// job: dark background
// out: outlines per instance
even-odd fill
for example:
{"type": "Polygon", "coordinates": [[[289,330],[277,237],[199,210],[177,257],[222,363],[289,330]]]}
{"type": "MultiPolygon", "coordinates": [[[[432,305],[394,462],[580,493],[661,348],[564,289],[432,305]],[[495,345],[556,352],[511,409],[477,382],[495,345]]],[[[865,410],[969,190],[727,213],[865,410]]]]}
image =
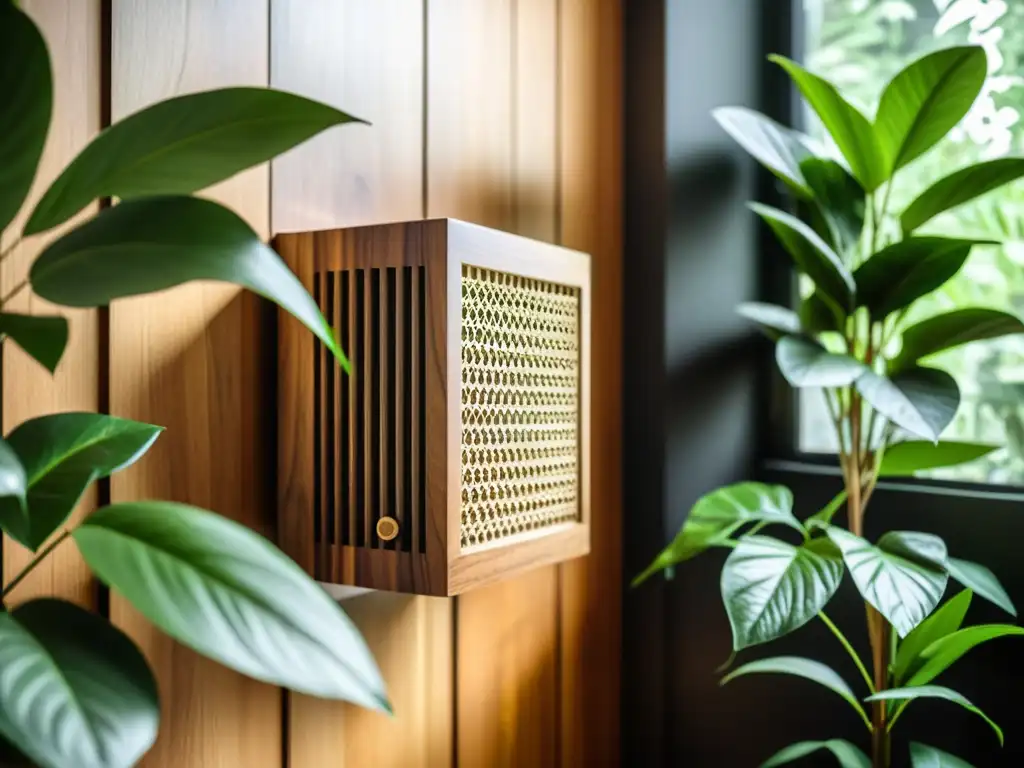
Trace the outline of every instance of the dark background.
{"type": "MultiPolygon", "coordinates": [[[[710,110],[721,105],[747,105],[786,121],[794,97],[780,72],[763,61],[769,51],[793,53],[793,19],[784,0],[630,0],[626,3],[625,393],[625,476],[624,574],[627,581],[647,564],[679,528],[697,497],[720,485],[747,478],[784,483],[794,490],[800,517],[817,510],[841,488],[839,473],[803,460],[792,452],[792,399],[777,385],[770,348],[733,311],[740,300],[778,298],[790,286],[783,259],[743,205],[748,200],[777,198],[773,184],[712,120],[710,110]]],[[[719,550],[679,567],[672,582],[657,577],[635,591],[624,585],[623,766],[756,766],[789,742],[841,737],[868,748],[868,734],[848,703],[812,682],[777,675],[750,676],[720,689],[714,669],[730,655],[731,639],[717,584],[725,553],[719,550]]],[[[1024,641],[1007,637],[976,649],[934,682],[959,690],[1004,728],[1007,745],[1001,750],[991,730],[979,717],[943,700],[914,702],[896,728],[893,766],[907,765],[907,737],[956,753],[979,767],[1024,765],[1024,711],[1016,699],[1024,678],[1024,641]]],[[[866,519],[870,538],[884,529],[925,530],[944,536],[951,554],[992,567],[1016,602],[1024,606],[1024,496],[1005,488],[911,483],[879,488],[866,519]]],[[[859,692],[863,685],[851,662],[824,625],[816,621],[784,640],[744,652],[739,663],[774,654],[807,656],[830,664],[859,692]]],[[[866,660],[868,651],[862,601],[848,577],[827,610],[866,660]]],[[[1014,621],[977,597],[967,617],[967,624],[1014,621]]],[[[796,764],[836,766],[835,758],[824,752],[796,764]]]]}

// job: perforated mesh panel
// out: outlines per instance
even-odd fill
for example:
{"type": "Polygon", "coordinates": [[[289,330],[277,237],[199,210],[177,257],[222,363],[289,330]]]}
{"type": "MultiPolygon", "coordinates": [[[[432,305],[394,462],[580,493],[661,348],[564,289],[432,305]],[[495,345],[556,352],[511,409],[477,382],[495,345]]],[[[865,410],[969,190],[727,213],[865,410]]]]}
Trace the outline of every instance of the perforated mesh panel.
{"type": "Polygon", "coordinates": [[[574,288],[473,267],[462,267],[462,492],[461,545],[471,547],[579,518],[579,394],[580,370],[579,291],[574,288]]]}

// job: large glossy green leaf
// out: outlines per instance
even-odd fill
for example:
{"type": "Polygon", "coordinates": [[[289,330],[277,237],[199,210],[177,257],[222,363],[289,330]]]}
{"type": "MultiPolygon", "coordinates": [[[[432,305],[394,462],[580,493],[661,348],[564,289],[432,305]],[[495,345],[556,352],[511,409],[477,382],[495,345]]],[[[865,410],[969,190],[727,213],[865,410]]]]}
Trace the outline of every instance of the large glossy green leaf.
{"type": "Polygon", "coordinates": [[[967,113],[983,86],[987,72],[987,62],[984,49],[979,46],[964,46],[942,49],[926,55],[913,62],[896,75],[883,91],[875,120],[875,130],[887,160],[887,171],[890,175],[928,150],[947,134],[967,113]]]}
{"type": "Polygon", "coordinates": [[[80,153],[43,195],[25,226],[26,235],[41,232],[63,223],[98,197],[116,196],[125,199],[143,196],[189,194],[277,156],[330,127],[359,120],[330,106],[289,93],[263,88],[233,87],[179,96],[156,103],[120,121],[103,131],[80,153]]]}
{"type": "Polygon", "coordinates": [[[728,557],[721,573],[721,592],[733,634],[733,646],[736,651],[781,637],[799,628],[815,617],[825,606],[837,589],[842,577],[843,567],[839,554],[827,539],[816,539],[797,546],[766,536],[753,535],[744,537],[728,557]]]}
{"type": "Polygon", "coordinates": [[[30,281],[36,293],[52,302],[69,306],[102,306],[117,298],[155,292],[194,280],[217,280],[241,285],[277,303],[308,327],[347,368],[347,363],[331,329],[307,291],[274,251],[236,214],[211,200],[183,196],[144,198],[128,201],[104,210],[94,218],[50,244],[30,268],[30,281]]]}
{"type": "Polygon", "coordinates": [[[802,135],[751,109],[740,107],[724,107],[713,110],[712,115],[722,128],[756,160],[804,196],[810,192],[800,167],[800,162],[810,154],[802,135]]]}
{"type": "Polygon", "coordinates": [[[781,750],[768,760],[762,764],[760,768],[774,768],[781,765],[787,764],[823,749],[831,752],[838,761],[841,768],[871,768],[871,761],[860,749],[848,741],[839,739],[832,739],[823,741],[810,741],[795,743],[781,750]]]}
{"type": "Polygon", "coordinates": [[[1024,635],[1024,628],[1013,625],[993,624],[974,626],[962,629],[937,639],[921,651],[910,667],[906,685],[911,686],[926,685],[971,650],[981,644],[997,638],[1024,635]]]}
{"type": "Polygon", "coordinates": [[[858,536],[837,527],[830,527],[827,531],[829,537],[838,547],[856,585],[864,599],[873,606],[893,625],[900,637],[905,637],[935,609],[945,590],[947,582],[946,564],[947,554],[945,543],[937,536],[928,533],[894,531],[884,534],[875,545],[858,536]]]}
{"type": "Polygon", "coordinates": [[[46,44],[34,23],[10,2],[0,2],[0,121],[0,233],[8,226],[19,210],[32,184],[48,131],[53,101],[51,68],[46,44]]]}
{"type": "Polygon", "coordinates": [[[844,99],[833,84],[814,74],[809,72],[793,61],[779,55],[773,55],[768,58],[785,69],[823,124],[848,162],[853,173],[868,192],[873,191],[887,179],[885,156],[871,123],[860,111],[844,99]]]}
{"type": "Polygon", "coordinates": [[[947,566],[950,577],[983,598],[993,603],[1015,617],[1017,612],[1011,599],[993,572],[985,566],[965,560],[949,557],[947,566]]]}
{"type": "Polygon", "coordinates": [[[828,666],[815,660],[800,657],[784,656],[757,660],[743,665],[721,679],[721,686],[739,677],[751,674],[786,674],[800,677],[819,684],[833,691],[847,701],[870,727],[870,722],[854,692],[838,673],[828,666]]]}
{"type": "Polygon", "coordinates": [[[12,505],[18,513],[24,514],[26,507],[26,499],[28,484],[25,468],[13,447],[4,439],[0,437],[0,505],[12,505]]]}
{"type": "Polygon", "coordinates": [[[890,370],[900,370],[911,366],[921,359],[936,353],[969,343],[1013,334],[1024,333],[1024,324],[1015,316],[1002,311],[984,308],[963,308],[929,318],[906,329],[902,334],[902,349],[890,366],[890,370]]]}
{"type": "Polygon", "coordinates": [[[253,678],[317,696],[347,700],[366,707],[390,711],[381,675],[359,632],[336,603],[294,563],[267,540],[238,523],[197,508],[176,503],[155,501],[126,503],[100,508],[71,534],[89,566],[104,583],[121,593],[137,610],[167,634],[200,653],[253,678]]]}
{"type": "Polygon", "coordinates": [[[738,314],[758,324],[762,330],[769,338],[776,339],[784,335],[801,333],[801,327],[800,320],[793,310],[778,305],[756,302],[744,302],[737,307],[738,314]]]}
{"type": "Polygon", "coordinates": [[[161,427],[95,413],[65,412],[38,417],[20,424],[7,438],[25,468],[28,487],[28,515],[23,515],[11,505],[0,503],[0,524],[6,532],[29,549],[36,550],[70,515],[86,487],[96,479],[106,477],[131,465],[147,451],[162,431],[161,427]]]}
{"type": "Polygon", "coordinates": [[[917,667],[923,651],[933,643],[959,630],[971,602],[972,594],[971,590],[963,590],[943,605],[914,629],[899,645],[893,670],[896,685],[902,685],[917,667]]]}
{"type": "Polygon", "coordinates": [[[919,471],[958,465],[976,460],[996,450],[998,446],[977,443],[950,441],[940,441],[936,443],[915,440],[898,443],[886,449],[879,471],[879,477],[909,476],[919,471]]]}
{"type": "Polygon", "coordinates": [[[812,279],[820,292],[840,308],[850,308],[855,284],[850,272],[832,248],[805,223],[785,212],[757,203],[750,203],[749,207],[767,223],[792,257],[798,268],[812,279]]]}
{"type": "Polygon", "coordinates": [[[801,336],[786,336],[776,343],[776,360],[781,373],[793,387],[842,387],[850,385],[860,377],[867,369],[863,363],[846,354],[830,352],[815,340],[801,336]]]}
{"type": "Polygon", "coordinates": [[[903,701],[930,698],[943,699],[957,704],[980,717],[988,723],[997,735],[1000,745],[1003,745],[1003,734],[1001,729],[986,715],[961,694],[953,690],[942,686],[927,685],[921,686],[887,689],[866,698],[867,702],[884,700],[903,701]]]}
{"type": "Polygon", "coordinates": [[[875,320],[880,320],[942,286],[960,270],[974,245],[983,244],[982,241],[934,236],[913,236],[888,246],[872,256],[855,271],[854,278],[857,288],[857,305],[867,307],[875,320]]]}
{"type": "Polygon", "coordinates": [[[900,222],[904,232],[909,233],[926,223],[934,217],[1010,182],[1024,176],[1024,158],[1014,157],[1004,157],[975,164],[959,170],[935,182],[916,198],[901,215],[900,222]]]}
{"type": "Polygon", "coordinates": [[[683,526],[675,538],[633,582],[635,587],[652,575],[669,567],[693,558],[726,539],[740,527],[748,523],[772,523],[783,524],[802,532],[802,527],[792,512],[793,502],[792,494],[785,486],[750,482],[742,482],[719,488],[701,497],[691,509],[683,526]]]}
{"type": "Polygon", "coordinates": [[[866,198],[864,189],[848,170],[835,160],[817,157],[808,157],[801,161],[800,168],[812,193],[813,199],[827,228],[827,240],[842,258],[857,248],[865,222],[866,198]]]}
{"type": "Polygon", "coordinates": [[[44,598],[21,605],[10,613],[0,613],[0,733],[40,766],[56,768],[126,768],[135,764],[155,741],[160,713],[155,680],[142,654],[125,634],[97,615],[68,602],[44,598]]]}
{"type": "Polygon", "coordinates": [[[68,339],[68,324],[65,318],[58,316],[35,316],[7,313],[0,313],[0,338],[8,337],[21,347],[28,354],[50,371],[54,372],[61,358],[68,339]]]}
{"type": "Polygon", "coordinates": [[[909,746],[912,768],[973,768],[975,767],[960,758],[927,745],[912,741],[909,746]]]}
{"type": "Polygon", "coordinates": [[[936,442],[944,429],[952,420],[959,405],[960,393],[955,380],[944,371],[921,367],[914,367],[888,377],[867,370],[856,382],[855,386],[865,400],[882,415],[911,434],[936,442]]]}

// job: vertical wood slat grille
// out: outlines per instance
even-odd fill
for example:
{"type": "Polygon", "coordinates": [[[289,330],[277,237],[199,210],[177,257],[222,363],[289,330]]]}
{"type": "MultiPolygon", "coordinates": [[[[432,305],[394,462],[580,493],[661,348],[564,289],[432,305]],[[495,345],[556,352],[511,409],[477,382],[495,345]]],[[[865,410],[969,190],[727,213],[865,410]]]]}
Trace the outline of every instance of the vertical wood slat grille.
{"type": "Polygon", "coordinates": [[[320,574],[333,567],[328,556],[329,546],[338,545],[426,553],[425,476],[425,268],[408,266],[320,272],[314,275],[313,297],[338,336],[351,364],[352,376],[343,372],[324,345],[317,341],[314,357],[314,500],[315,572],[320,574]],[[399,522],[399,535],[391,541],[381,541],[376,532],[376,522],[385,515],[399,522]]]}

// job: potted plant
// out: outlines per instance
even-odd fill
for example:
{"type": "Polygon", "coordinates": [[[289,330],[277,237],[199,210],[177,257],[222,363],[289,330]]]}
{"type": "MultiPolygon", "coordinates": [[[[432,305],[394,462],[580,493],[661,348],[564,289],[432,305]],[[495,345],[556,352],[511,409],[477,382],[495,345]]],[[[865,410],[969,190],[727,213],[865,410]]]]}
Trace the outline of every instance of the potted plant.
{"type": "MultiPolygon", "coordinates": [[[[357,629],[324,591],[270,542],[241,525],[206,510],[167,501],[133,501],[103,507],[72,528],[67,518],[88,485],[136,462],[160,435],[160,427],[95,413],[57,413],[18,424],[0,442],[0,529],[38,555],[3,588],[0,616],[0,728],[7,766],[14,758],[50,768],[120,768],[136,764],[156,739],[160,713],[156,681],[135,643],[105,619],[65,600],[44,597],[19,604],[10,597],[24,577],[59,546],[76,546],[95,575],[167,634],[202,654],[251,677],[308,693],[390,712],[382,677],[357,629]]],[[[191,194],[279,154],[326,129],[356,119],[324,104],[269,89],[231,88],[172,98],[133,114],[99,134],[46,190],[17,234],[8,231],[1,261],[23,240],[60,227],[98,198],[116,197],[120,202],[62,232],[41,251],[23,280],[0,300],[0,335],[53,372],[69,339],[64,317],[7,313],[2,306],[16,293],[29,289],[58,306],[90,307],[199,279],[229,281],[261,294],[297,317],[347,366],[345,357],[316,304],[280,259],[232,210],[191,194]]],[[[50,121],[53,89],[48,51],[38,28],[9,0],[0,0],[0,234],[10,227],[33,182],[50,121]]]]}
{"type": "MultiPolygon", "coordinates": [[[[942,699],[986,720],[1001,743],[1002,731],[961,694],[936,682],[939,675],[975,646],[997,637],[1024,634],[1024,629],[1011,624],[960,627],[973,594],[990,601],[1016,616],[1013,604],[994,574],[982,565],[957,559],[940,537],[925,531],[888,531],[874,542],[864,538],[864,519],[878,479],[972,461],[995,447],[940,439],[960,403],[955,380],[929,360],[935,354],[963,344],[1024,331],[1019,318],[987,308],[963,308],[907,325],[908,309],[956,275],[974,248],[992,241],[927,235],[918,230],[934,217],[1024,175],[1023,159],[1006,158],[970,165],[932,183],[901,211],[891,210],[890,195],[896,175],[947,135],[968,111],[983,85],[988,66],[983,48],[966,45],[933,52],[909,64],[886,85],[872,120],[847,101],[831,82],[778,55],[769,58],[784,69],[829,134],[827,148],[747,108],[722,108],[714,117],[735,140],[784,184],[794,204],[789,212],[754,203],[749,207],[771,228],[808,287],[797,310],[754,302],[738,308],[774,341],[778,369],[792,387],[822,390],[835,428],[844,489],[824,508],[802,521],[795,516],[793,494],[785,487],[748,482],[717,489],[696,502],[679,534],[634,583],[716,547],[730,548],[721,573],[721,593],[732,631],[734,652],[775,640],[817,619],[828,626],[860,672],[860,694],[834,670],[816,660],[789,656],[759,659],[725,674],[723,683],[754,673],[791,674],[824,686],[845,699],[865,727],[867,750],[840,739],[797,743],[768,758],[764,767],[783,765],[823,749],[831,752],[843,767],[890,766],[890,735],[906,708],[920,699],[942,699]],[[872,657],[864,661],[824,610],[847,572],[864,600],[872,657]],[[950,582],[965,587],[941,604],[950,582]]],[[[909,758],[914,766],[967,765],[963,760],[913,741],[909,758]]]]}

